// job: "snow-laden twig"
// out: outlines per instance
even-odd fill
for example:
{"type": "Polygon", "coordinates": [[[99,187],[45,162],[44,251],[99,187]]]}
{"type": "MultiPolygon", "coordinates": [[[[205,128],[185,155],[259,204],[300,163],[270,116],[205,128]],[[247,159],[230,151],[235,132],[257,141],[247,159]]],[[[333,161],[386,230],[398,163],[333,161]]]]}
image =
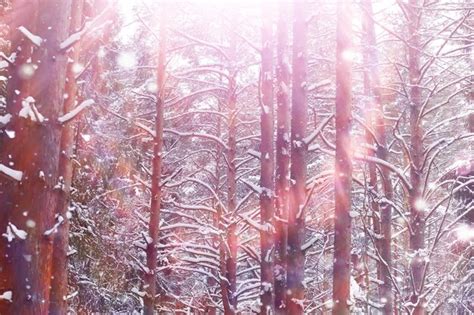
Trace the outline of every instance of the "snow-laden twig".
{"type": "Polygon", "coordinates": [[[60,225],[64,222],[64,219],[60,214],[57,219],[57,221],[52,228],[49,229],[42,234],[45,236],[49,236],[57,232],[58,229],[60,225]]]}
{"type": "Polygon", "coordinates": [[[333,114],[329,116],[319,125],[317,129],[316,129],[309,135],[305,138],[304,138],[303,142],[307,145],[308,145],[317,138],[317,137],[322,131],[327,124],[331,121],[334,116],[333,114]]]}
{"type": "Polygon", "coordinates": [[[10,178],[15,180],[17,181],[21,181],[23,176],[23,172],[16,170],[10,168],[2,164],[0,164],[0,173],[2,173],[10,178]]]}
{"type": "Polygon", "coordinates": [[[21,26],[17,29],[26,37],[35,45],[39,47],[40,47],[43,41],[43,40],[41,37],[36,35],[32,33],[26,28],[23,26],[21,26]]]}
{"type": "Polygon", "coordinates": [[[413,189],[409,181],[404,174],[405,173],[394,165],[384,160],[371,156],[365,156],[358,154],[357,154],[353,157],[358,160],[364,160],[370,162],[372,162],[387,168],[395,173],[400,179],[404,185],[408,190],[412,190],[413,189]]]}
{"type": "Polygon", "coordinates": [[[93,99],[89,99],[84,101],[79,105],[73,109],[69,112],[58,118],[58,121],[62,124],[66,123],[73,119],[85,109],[89,107],[95,103],[93,99]]]}
{"type": "Polygon", "coordinates": [[[169,133],[182,137],[193,137],[206,139],[211,140],[217,143],[223,147],[223,148],[228,149],[228,146],[219,137],[209,134],[202,132],[180,132],[176,130],[170,129],[164,129],[163,132],[165,133],[169,133]]]}
{"type": "Polygon", "coordinates": [[[101,24],[98,24],[104,17],[111,7],[108,6],[93,20],[85,23],[83,27],[78,31],[72,34],[59,45],[60,50],[64,51],[70,48],[79,41],[86,35],[89,33],[92,33],[111,23],[111,21],[105,21],[101,24]]]}
{"type": "Polygon", "coordinates": [[[248,216],[246,215],[239,215],[241,218],[247,222],[247,224],[254,228],[258,231],[265,232],[274,232],[274,228],[272,224],[270,223],[261,224],[255,221],[248,216]]]}
{"type": "Polygon", "coordinates": [[[261,157],[261,156],[260,152],[259,152],[255,150],[251,149],[247,151],[247,155],[248,154],[253,157],[257,159],[260,159],[261,157]]]}
{"type": "Polygon", "coordinates": [[[77,32],[71,35],[65,40],[61,43],[60,42],[60,46],[59,46],[61,50],[66,50],[71,47],[82,38],[82,37],[87,31],[87,27],[84,27],[84,28],[77,32]]]}
{"type": "Polygon", "coordinates": [[[261,187],[257,185],[247,181],[243,179],[240,180],[245,184],[254,192],[259,195],[262,193],[262,189],[261,187]]]}

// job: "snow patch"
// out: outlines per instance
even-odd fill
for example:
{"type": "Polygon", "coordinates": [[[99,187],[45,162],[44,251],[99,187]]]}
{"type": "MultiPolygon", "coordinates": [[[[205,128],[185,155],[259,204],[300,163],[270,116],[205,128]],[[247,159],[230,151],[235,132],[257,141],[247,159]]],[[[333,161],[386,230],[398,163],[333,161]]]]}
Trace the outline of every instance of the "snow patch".
{"type": "Polygon", "coordinates": [[[5,125],[9,123],[12,117],[12,115],[11,114],[8,114],[4,115],[0,115],[0,124],[5,125]]]}
{"type": "Polygon", "coordinates": [[[28,234],[24,231],[18,228],[13,224],[10,221],[7,227],[6,233],[3,233],[2,237],[3,235],[10,243],[13,239],[18,238],[24,240],[25,240],[28,234]]]}
{"type": "Polygon", "coordinates": [[[9,130],[5,130],[5,132],[8,137],[8,138],[12,139],[15,138],[15,131],[9,130]]]}
{"type": "Polygon", "coordinates": [[[0,164],[0,173],[2,173],[13,179],[17,181],[21,181],[23,176],[23,172],[16,170],[10,168],[2,164],[0,164]]]}
{"type": "Polygon", "coordinates": [[[44,116],[40,113],[39,112],[35,106],[35,100],[33,97],[29,96],[23,100],[22,103],[22,108],[19,113],[19,117],[32,120],[32,121],[36,121],[41,123],[45,120],[44,116]]]}
{"type": "Polygon", "coordinates": [[[71,35],[65,40],[61,43],[60,44],[59,48],[62,50],[65,50],[71,47],[82,38],[82,37],[86,32],[88,30],[88,24],[86,24],[87,26],[85,27],[81,30],[71,35]]]}
{"type": "Polygon", "coordinates": [[[57,221],[52,228],[46,231],[45,231],[43,235],[48,236],[53,235],[51,234],[56,233],[60,225],[64,222],[64,218],[60,215],[57,217],[57,221]]]}
{"type": "Polygon", "coordinates": [[[0,295],[0,300],[5,300],[11,302],[12,302],[12,295],[13,297],[12,291],[6,291],[0,295]]]}
{"type": "Polygon", "coordinates": [[[35,45],[39,47],[40,47],[43,41],[43,40],[41,37],[36,35],[32,33],[26,28],[23,26],[21,26],[17,29],[26,37],[35,45]]]}

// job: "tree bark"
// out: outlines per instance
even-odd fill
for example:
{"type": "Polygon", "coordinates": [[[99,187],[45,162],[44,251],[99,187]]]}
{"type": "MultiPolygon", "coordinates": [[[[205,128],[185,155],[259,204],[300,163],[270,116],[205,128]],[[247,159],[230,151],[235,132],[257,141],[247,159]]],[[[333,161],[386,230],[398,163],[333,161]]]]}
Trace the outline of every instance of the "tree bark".
{"type": "Polygon", "coordinates": [[[333,315],[350,314],[350,287],[351,265],[351,192],[352,172],[350,127],[351,123],[351,108],[352,68],[350,56],[352,47],[351,43],[352,33],[350,5],[349,0],[340,0],[337,5],[336,62],[336,133],[335,182],[335,205],[334,228],[335,233],[334,242],[333,285],[333,315]]]}
{"type": "Polygon", "coordinates": [[[411,267],[411,273],[413,284],[413,293],[410,301],[415,305],[414,314],[425,314],[424,302],[421,296],[424,269],[425,263],[422,252],[425,247],[425,215],[423,207],[421,180],[422,177],[423,151],[422,131],[420,119],[420,114],[422,102],[420,75],[420,55],[422,47],[420,41],[419,27],[422,13],[421,2],[417,0],[410,0],[407,6],[408,24],[409,37],[408,42],[408,58],[409,84],[410,142],[410,180],[412,188],[409,192],[410,224],[412,229],[410,236],[410,249],[414,255],[410,263],[411,267]]]}
{"type": "Polygon", "coordinates": [[[162,189],[161,184],[162,162],[163,135],[164,113],[164,105],[166,74],[165,70],[166,64],[167,22],[166,18],[167,14],[165,6],[161,6],[159,38],[160,38],[158,58],[157,79],[158,92],[156,106],[155,129],[155,135],[153,141],[153,150],[152,171],[151,182],[152,180],[149,226],[148,225],[149,240],[146,251],[146,263],[148,269],[144,276],[144,285],[146,293],[144,300],[144,314],[154,314],[154,310],[157,287],[156,282],[157,252],[157,246],[159,242],[159,228],[161,209],[161,199],[162,189]]]}
{"type": "MultiPolygon", "coordinates": [[[[69,228],[68,209],[70,202],[70,192],[73,173],[73,168],[72,157],[74,153],[75,124],[71,122],[63,126],[61,138],[59,162],[60,185],[61,189],[58,192],[58,206],[56,214],[56,221],[63,220],[54,235],[53,248],[53,260],[51,286],[51,292],[49,314],[63,314],[67,313],[68,276],[67,267],[68,238],[69,228]]],[[[65,90],[67,97],[64,102],[64,113],[70,112],[76,106],[76,100],[77,88],[74,69],[75,63],[79,61],[80,50],[79,45],[75,45],[70,55],[72,62],[68,62],[65,90]]],[[[84,0],[73,0],[70,30],[70,34],[74,33],[82,26],[83,14],[83,4],[84,0]]]]}
{"type": "Polygon", "coordinates": [[[279,0],[279,12],[277,28],[277,67],[276,71],[277,83],[277,124],[276,147],[276,169],[275,180],[276,198],[275,209],[276,213],[275,228],[275,262],[274,266],[275,270],[275,309],[277,314],[284,314],[286,309],[286,285],[287,263],[287,226],[289,202],[289,181],[290,143],[290,113],[289,94],[290,74],[288,54],[287,12],[288,7],[286,0],[279,0]]]}
{"type": "Polygon", "coordinates": [[[57,120],[63,109],[63,100],[67,63],[67,56],[59,51],[59,44],[68,36],[71,1],[52,1],[40,0],[33,4],[26,1],[15,1],[14,12],[28,31],[40,37],[33,43],[15,27],[14,46],[18,55],[11,67],[12,79],[8,82],[7,109],[13,117],[8,128],[16,132],[14,139],[4,139],[0,156],[0,163],[23,172],[21,181],[13,182],[9,178],[0,177],[0,203],[2,207],[2,232],[17,229],[28,233],[21,238],[22,233],[13,232],[16,237],[9,242],[5,237],[1,240],[6,258],[3,268],[2,279],[5,285],[4,289],[12,291],[13,302],[5,308],[5,313],[16,314],[47,314],[50,302],[50,290],[52,271],[52,240],[48,232],[55,224],[54,215],[58,200],[56,186],[60,179],[59,166],[61,129],[57,120]],[[35,119],[19,117],[19,113],[22,108],[28,107],[24,101],[29,97],[34,98],[34,106],[30,103],[35,119]],[[41,120],[39,114],[47,119],[41,120]]]}
{"type": "Polygon", "coordinates": [[[306,171],[306,158],[307,148],[303,140],[306,134],[307,118],[307,103],[306,90],[307,68],[307,23],[306,19],[307,5],[307,1],[303,0],[295,0],[293,10],[294,17],[293,26],[293,49],[292,64],[293,70],[292,85],[291,150],[291,159],[290,176],[291,180],[290,191],[290,204],[288,220],[288,231],[287,288],[288,292],[287,299],[287,311],[291,314],[303,314],[304,292],[304,251],[302,250],[305,234],[305,221],[304,206],[306,195],[305,191],[306,171]]]}
{"type": "MultiPolygon", "coordinates": [[[[364,75],[364,87],[366,95],[369,97],[369,114],[374,130],[375,140],[367,133],[370,138],[370,143],[375,143],[376,147],[376,155],[380,160],[388,161],[387,137],[385,127],[383,107],[381,102],[380,81],[378,66],[378,56],[376,46],[375,30],[373,16],[372,0],[363,0],[362,5],[364,20],[363,18],[364,40],[364,62],[365,66],[364,75]]],[[[382,240],[377,241],[377,249],[382,260],[377,262],[379,274],[379,279],[383,282],[379,287],[379,297],[385,301],[383,309],[385,314],[392,314],[393,310],[393,298],[391,272],[392,266],[391,243],[392,234],[391,230],[392,210],[392,206],[386,202],[380,204],[375,200],[373,209],[380,214],[379,231],[375,231],[383,236],[382,240]]],[[[391,202],[393,199],[393,188],[390,171],[383,166],[380,170],[382,189],[385,198],[391,202]]],[[[377,186],[377,174],[371,170],[370,185],[375,190],[377,186]]],[[[375,164],[369,166],[375,170],[375,164]]]]}
{"type": "MultiPolygon", "coordinates": [[[[228,116],[227,122],[228,124],[228,133],[226,157],[227,171],[226,169],[227,199],[227,212],[228,222],[226,230],[225,258],[226,280],[227,278],[226,289],[227,297],[222,301],[228,301],[228,303],[224,303],[225,314],[235,314],[237,311],[237,298],[236,294],[237,288],[237,262],[238,248],[237,221],[235,217],[235,213],[237,202],[237,193],[236,161],[235,163],[237,146],[236,138],[237,134],[237,111],[236,104],[237,100],[236,89],[236,79],[237,71],[234,64],[236,61],[236,43],[237,39],[234,33],[230,39],[231,46],[229,50],[229,72],[227,94],[226,101],[228,116]]],[[[231,18],[231,26],[235,21],[235,14],[231,18]]]]}
{"type": "Polygon", "coordinates": [[[231,76],[229,84],[228,97],[229,126],[228,133],[228,148],[226,156],[227,162],[227,210],[231,221],[227,228],[227,234],[226,236],[228,252],[226,258],[226,276],[228,283],[227,291],[229,304],[229,308],[226,312],[226,314],[235,314],[237,306],[237,300],[236,293],[237,287],[236,283],[237,279],[237,264],[238,238],[236,232],[237,224],[232,217],[236,208],[236,167],[235,163],[236,153],[236,106],[235,83],[235,77],[231,76]]]}
{"type": "Polygon", "coordinates": [[[262,228],[260,232],[261,257],[260,261],[261,277],[261,286],[260,295],[261,307],[260,314],[274,314],[274,277],[273,273],[274,253],[274,158],[273,134],[274,136],[273,75],[273,30],[272,15],[264,11],[268,10],[267,4],[262,4],[262,41],[261,64],[261,93],[259,101],[261,106],[261,112],[260,119],[261,131],[260,154],[261,170],[260,185],[261,189],[260,196],[260,217],[262,228]]]}

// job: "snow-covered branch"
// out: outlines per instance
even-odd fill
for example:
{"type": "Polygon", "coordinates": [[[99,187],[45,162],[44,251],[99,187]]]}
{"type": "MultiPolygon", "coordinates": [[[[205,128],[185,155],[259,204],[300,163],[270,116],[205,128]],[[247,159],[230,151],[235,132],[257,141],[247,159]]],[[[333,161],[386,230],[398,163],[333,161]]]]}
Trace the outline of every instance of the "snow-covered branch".
{"type": "Polygon", "coordinates": [[[40,47],[43,41],[43,39],[39,36],[36,35],[29,31],[26,27],[22,26],[21,25],[18,29],[21,33],[31,41],[35,46],[40,47]]]}
{"type": "Polygon", "coordinates": [[[73,119],[78,115],[85,109],[89,107],[95,103],[93,99],[89,99],[84,101],[79,105],[73,109],[69,112],[58,118],[58,120],[61,124],[65,124],[73,119]]]}

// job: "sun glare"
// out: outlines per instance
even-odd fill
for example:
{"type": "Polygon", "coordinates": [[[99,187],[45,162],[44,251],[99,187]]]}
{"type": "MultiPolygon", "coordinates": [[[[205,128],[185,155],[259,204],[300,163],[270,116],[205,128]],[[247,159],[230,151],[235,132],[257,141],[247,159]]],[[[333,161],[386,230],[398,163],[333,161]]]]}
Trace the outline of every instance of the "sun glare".
{"type": "Polygon", "coordinates": [[[117,58],[117,62],[120,67],[126,69],[130,69],[136,66],[137,64],[137,60],[136,55],[132,52],[122,52],[124,53],[120,53],[117,58]]]}

